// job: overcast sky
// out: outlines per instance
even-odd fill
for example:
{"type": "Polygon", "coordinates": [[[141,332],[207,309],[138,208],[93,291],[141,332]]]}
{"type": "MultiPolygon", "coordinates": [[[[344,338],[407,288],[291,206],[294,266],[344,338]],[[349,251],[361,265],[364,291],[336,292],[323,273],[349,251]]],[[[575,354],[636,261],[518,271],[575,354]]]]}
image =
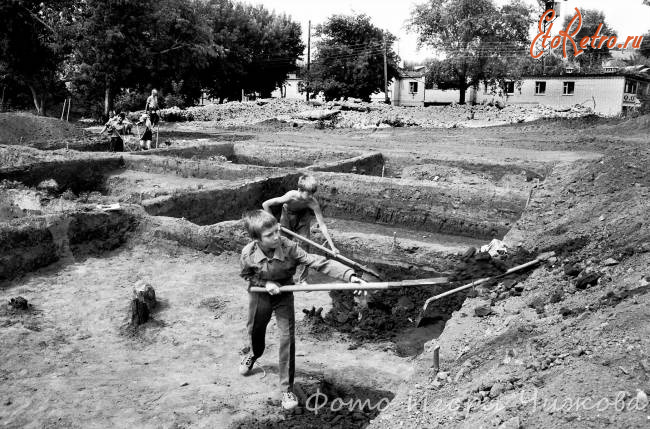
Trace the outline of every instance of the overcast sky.
{"type": "MultiPolygon", "coordinates": [[[[424,3],[423,1],[401,0],[292,0],[243,0],[251,4],[261,4],[269,10],[290,15],[294,21],[302,23],[303,37],[306,44],[308,23],[310,19],[313,26],[323,22],[330,16],[334,14],[353,14],[364,13],[371,17],[373,24],[380,28],[388,30],[400,39],[394,48],[404,60],[419,61],[434,55],[426,48],[417,50],[416,35],[406,31],[405,24],[409,17],[414,4],[424,3]]],[[[619,37],[642,35],[650,29],[650,6],[644,6],[641,0],[568,0],[562,1],[561,14],[569,13],[573,16],[575,7],[602,10],[605,14],[607,23],[617,31],[619,37]]],[[[506,0],[497,0],[498,4],[506,3],[506,0]]],[[[534,0],[525,0],[533,4],[534,0]]]]}

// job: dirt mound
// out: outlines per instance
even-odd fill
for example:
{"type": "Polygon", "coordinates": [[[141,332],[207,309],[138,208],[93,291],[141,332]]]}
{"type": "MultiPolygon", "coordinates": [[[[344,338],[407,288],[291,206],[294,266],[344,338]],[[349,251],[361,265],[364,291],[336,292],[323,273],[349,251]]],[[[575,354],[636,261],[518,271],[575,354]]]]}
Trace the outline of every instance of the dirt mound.
{"type": "Polygon", "coordinates": [[[28,113],[0,113],[0,144],[25,145],[37,146],[67,139],[79,139],[86,135],[83,130],[70,123],[53,118],[38,116],[28,113]]]}
{"type": "Polygon", "coordinates": [[[509,105],[502,109],[488,105],[462,105],[415,107],[394,106],[381,103],[361,103],[341,102],[307,103],[299,100],[277,99],[267,99],[247,102],[234,102],[193,107],[183,110],[177,108],[163,109],[161,113],[162,119],[169,122],[182,121],[212,121],[223,127],[242,127],[255,125],[262,126],[268,121],[272,127],[280,123],[303,125],[312,119],[322,127],[333,128],[370,129],[379,128],[416,126],[426,128],[448,128],[481,127],[510,124],[533,121],[542,118],[579,118],[592,113],[590,109],[578,105],[568,109],[555,109],[551,107],[538,105],[509,105]]]}
{"type": "Polygon", "coordinates": [[[634,134],[638,132],[642,132],[647,134],[650,130],[650,113],[639,117],[629,119],[612,125],[603,125],[598,128],[611,132],[621,132],[627,134],[634,134]]]}

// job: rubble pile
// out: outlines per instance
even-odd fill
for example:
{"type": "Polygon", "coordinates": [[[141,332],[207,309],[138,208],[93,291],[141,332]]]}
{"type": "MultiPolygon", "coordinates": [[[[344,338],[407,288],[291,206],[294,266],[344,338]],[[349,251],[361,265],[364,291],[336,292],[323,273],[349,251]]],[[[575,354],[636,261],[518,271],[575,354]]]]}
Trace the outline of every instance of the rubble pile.
{"type": "Polygon", "coordinates": [[[227,103],[193,107],[183,110],[176,107],[161,110],[162,120],[171,122],[178,121],[213,121],[224,127],[239,127],[259,124],[278,123],[294,126],[313,124],[321,127],[362,129],[416,126],[426,128],[443,128],[474,127],[526,122],[544,118],[577,118],[593,114],[590,108],[579,105],[559,108],[537,105],[508,105],[502,108],[490,104],[472,106],[454,104],[447,106],[414,107],[394,106],[381,103],[345,102],[305,102],[297,100],[279,99],[262,99],[256,101],[227,103]]]}

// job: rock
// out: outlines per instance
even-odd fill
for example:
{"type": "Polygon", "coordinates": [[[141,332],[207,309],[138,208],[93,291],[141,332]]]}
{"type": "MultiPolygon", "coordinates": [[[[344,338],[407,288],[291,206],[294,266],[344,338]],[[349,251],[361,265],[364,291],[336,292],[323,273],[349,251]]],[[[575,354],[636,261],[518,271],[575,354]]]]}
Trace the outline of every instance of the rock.
{"type": "Polygon", "coordinates": [[[647,409],[649,402],[649,401],[648,397],[644,391],[637,389],[637,394],[635,398],[636,404],[636,409],[639,410],[647,409]]]}
{"type": "Polygon", "coordinates": [[[574,277],[578,276],[582,270],[575,264],[568,263],[564,265],[564,271],[567,276],[574,277]]]}
{"type": "Polygon", "coordinates": [[[588,273],[584,271],[576,278],[575,284],[576,288],[583,290],[590,286],[597,284],[598,279],[602,276],[596,272],[592,272],[588,273]]]}
{"type": "Polygon", "coordinates": [[[491,398],[495,398],[505,391],[505,385],[502,383],[495,383],[490,390],[489,395],[491,398]]]}
{"type": "Polygon", "coordinates": [[[519,429],[522,427],[520,419],[518,416],[512,418],[501,424],[498,428],[501,429],[519,429]]]}
{"type": "Polygon", "coordinates": [[[53,179],[49,179],[41,182],[37,185],[37,188],[41,190],[49,191],[54,192],[58,191],[59,187],[58,183],[53,179]]]}
{"type": "Polygon", "coordinates": [[[480,317],[484,317],[489,315],[492,314],[492,310],[491,305],[489,301],[483,301],[478,304],[478,305],[474,307],[474,312],[475,316],[480,317]]]}
{"type": "Polygon", "coordinates": [[[607,266],[611,266],[619,264],[619,263],[620,262],[613,258],[609,258],[604,261],[603,260],[603,265],[607,266]]]}
{"type": "Polygon", "coordinates": [[[9,305],[15,309],[22,310],[28,310],[29,308],[29,304],[27,300],[21,296],[17,296],[19,297],[12,298],[10,299],[9,304],[9,305]]]}

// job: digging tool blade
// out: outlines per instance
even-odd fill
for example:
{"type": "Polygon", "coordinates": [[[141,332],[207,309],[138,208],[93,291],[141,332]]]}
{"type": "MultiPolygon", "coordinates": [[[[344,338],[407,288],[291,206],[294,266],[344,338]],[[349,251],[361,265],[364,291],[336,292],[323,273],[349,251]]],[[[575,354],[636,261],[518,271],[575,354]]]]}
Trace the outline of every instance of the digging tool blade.
{"type": "Polygon", "coordinates": [[[480,279],[459,287],[450,290],[438,295],[428,298],[425,302],[416,321],[416,326],[418,327],[422,326],[423,322],[426,318],[424,317],[429,303],[436,300],[456,293],[469,288],[504,277],[512,273],[531,267],[549,259],[550,257],[554,256],[554,252],[547,252],[540,255],[535,259],[526,263],[510,268],[505,272],[496,276],[480,279]]]}

